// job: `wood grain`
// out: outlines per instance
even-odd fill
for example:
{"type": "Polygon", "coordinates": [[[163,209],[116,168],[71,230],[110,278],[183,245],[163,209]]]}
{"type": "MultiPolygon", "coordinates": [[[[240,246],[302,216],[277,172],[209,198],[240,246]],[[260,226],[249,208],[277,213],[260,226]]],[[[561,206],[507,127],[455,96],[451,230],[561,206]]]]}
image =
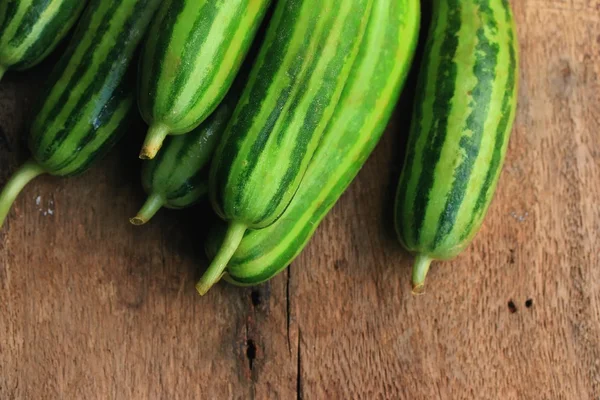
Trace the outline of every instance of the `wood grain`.
{"type": "MultiPolygon", "coordinates": [[[[593,0],[545,1],[513,0],[521,47],[521,82],[518,115],[500,185],[483,228],[470,249],[454,261],[435,265],[429,275],[426,295],[414,298],[410,293],[410,258],[397,244],[389,224],[392,194],[400,169],[410,96],[405,96],[382,141],[355,182],[320,227],[311,243],[288,271],[255,289],[240,289],[222,284],[200,299],[192,286],[206,262],[202,254],[203,234],[210,221],[206,203],[187,213],[163,211],[148,227],[132,227],[127,221],[142,200],[135,152],[141,141],[142,129],[133,129],[122,145],[90,172],[75,179],[39,178],[23,191],[0,234],[0,399],[183,399],[198,398],[221,399],[357,398],[372,399],[600,399],[600,144],[600,2],[593,0]]],[[[0,84],[0,183],[28,156],[22,139],[29,111],[54,59],[29,72],[8,74],[0,84]]]]}

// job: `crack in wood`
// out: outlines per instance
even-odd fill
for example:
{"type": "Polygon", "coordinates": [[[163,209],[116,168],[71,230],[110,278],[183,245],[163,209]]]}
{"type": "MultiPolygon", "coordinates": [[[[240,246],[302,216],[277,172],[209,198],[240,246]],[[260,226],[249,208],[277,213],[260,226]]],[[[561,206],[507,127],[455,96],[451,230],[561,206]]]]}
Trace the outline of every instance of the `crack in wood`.
{"type": "Polygon", "coordinates": [[[303,393],[302,370],[301,347],[301,332],[302,331],[298,330],[298,334],[297,357],[297,364],[296,387],[296,396],[297,400],[303,400],[303,393]]]}
{"type": "Polygon", "coordinates": [[[253,289],[251,292],[251,297],[252,305],[255,307],[260,306],[260,305],[262,301],[261,294],[259,289],[253,289]]]}
{"type": "Polygon", "coordinates": [[[287,334],[288,348],[291,355],[292,353],[292,349],[290,329],[291,323],[291,310],[290,291],[291,269],[291,264],[287,270],[286,293],[286,308],[287,330],[287,334]]]}
{"type": "Polygon", "coordinates": [[[254,365],[254,361],[256,357],[256,345],[254,341],[250,336],[250,329],[248,320],[245,325],[245,334],[246,350],[245,354],[248,362],[248,367],[250,371],[252,379],[253,381],[253,375],[252,373],[254,365]]]}
{"type": "Polygon", "coordinates": [[[245,332],[243,346],[244,346],[243,353],[243,357],[245,357],[247,362],[247,368],[244,372],[246,377],[250,382],[249,393],[248,397],[252,400],[256,399],[256,379],[255,362],[257,349],[255,341],[251,337],[251,323],[249,318],[247,318],[245,324],[245,332]]]}

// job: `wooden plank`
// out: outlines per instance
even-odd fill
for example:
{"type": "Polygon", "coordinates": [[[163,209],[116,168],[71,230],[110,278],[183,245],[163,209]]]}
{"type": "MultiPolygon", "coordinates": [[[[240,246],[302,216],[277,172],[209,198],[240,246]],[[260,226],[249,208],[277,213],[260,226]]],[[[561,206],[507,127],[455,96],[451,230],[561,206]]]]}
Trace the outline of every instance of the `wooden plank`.
{"type": "Polygon", "coordinates": [[[391,199],[402,156],[394,136],[406,131],[406,125],[393,125],[355,183],[322,226],[315,239],[296,264],[301,294],[296,293],[302,344],[302,387],[306,398],[352,397],[383,398],[597,399],[600,393],[600,291],[598,245],[599,213],[596,200],[600,187],[600,144],[598,130],[599,14],[578,6],[566,12],[535,6],[530,2],[514,2],[522,48],[520,106],[515,129],[499,189],[483,229],[469,250],[453,262],[435,264],[429,274],[427,295],[415,298],[410,295],[410,259],[396,247],[389,223],[391,199]],[[320,312],[310,312],[311,304],[318,304],[320,312]]]}
{"type": "MultiPolygon", "coordinates": [[[[134,129],[122,145],[106,160],[84,176],[68,179],[41,177],[24,190],[0,235],[0,398],[173,399],[206,398],[409,398],[596,399],[600,394],[600,235],[600,150],[599,127],[600,17],[593,1],[542,1],[513,1],[521,45],[521,85],[517,120],[499,189],[482,230],[469,250],[452,262],[434,264],[428,278],[426,295],[414,298],[410,293],[411,258],[398,246],[390,223],[392,199],[402,160],[401,152],[408,123],[409,93],[403,99],[386,135],[357,179],[319,229],[312,242],[289,270],[255,289],[239,289],[221,283],[202,299],[192,287],[206,261],[203,256],[203,236],[210,221],[203,204],[190,212],[161,212],[148,227],[132,227],[126,221],[142,200],[135,157],[143,131],[134,129]]],[[[53,59],[27,73],[9,73],[0,84],[0,183],[28,156],[19,138],[24,136],[28,113],[53,59]]]]}
{"type": "MultiPolygon", "coordinates": [[[[34,181],[19,198],[0,238],[0,398],[17,399],[44,398],[127,398],[178,399],[201,398],[209,394],[213,398],[247,398],[253,391],[251,378],[246,372],[246,330],[250,300],[249,293],[221,284],[210,298],[201,299],[195,292],[194,283],[198,276],[198,265],[205,264],[202,248],[203,212],[196,212],[190,224],[190,213],[162,212],[153,223],[141,228],[131,226],[127,221],[142,201],[135,150],[142,143],[140,129],[100,165],[81,177],[62,179],[45,176],[34,181]]],[[[27,156],[18,144],[31,103],[50,66],[46,65],[24,74],[8,74],[1,90],[0,122],[13,151],[1,150],[1,182],[27,156]]]]}

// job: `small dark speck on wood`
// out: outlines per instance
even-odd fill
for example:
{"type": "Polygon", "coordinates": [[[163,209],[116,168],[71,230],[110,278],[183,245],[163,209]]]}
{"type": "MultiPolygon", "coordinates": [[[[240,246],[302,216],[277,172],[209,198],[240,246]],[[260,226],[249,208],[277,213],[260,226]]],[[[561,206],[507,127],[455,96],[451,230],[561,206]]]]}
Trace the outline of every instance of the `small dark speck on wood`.
{"type": "Polygon", "coordinates": [[[513,300],[509,300],[508,304],[508,308],[510,312],[511,313],[515,313],[517,312],[517,308],[513,300]]]}
{"type": "Polygon", "coordinates": [[[527,301],[526,299],[525,305],[527,308],[531,308],[533,304],[533,300],[532,299],[528,299],[527,301]]]}

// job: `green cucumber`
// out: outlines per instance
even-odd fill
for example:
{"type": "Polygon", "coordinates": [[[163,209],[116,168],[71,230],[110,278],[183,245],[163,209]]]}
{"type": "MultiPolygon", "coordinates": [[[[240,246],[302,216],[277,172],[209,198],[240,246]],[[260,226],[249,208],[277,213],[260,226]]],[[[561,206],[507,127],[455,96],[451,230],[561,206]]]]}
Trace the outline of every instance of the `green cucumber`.
{"type": "Polygon", "coordinates": [[[209,192],[213,206],[218,215],[229,222],[229,227],[223,244],[209,267],[195,287],[202,296],[219,279],[247,230],[264,228],[275,222],[285,210],[295,194],[337,104],[350,72],[365,30],[371,9],[372,0],[322,0],[317,7],[312,0],[280,0],[277,4],[264,41],[246,87],[212,162],[209,180],[209,192]]]}
{"type": "Polygon", "coordinates": [[[423,292],[425,278],[432,260],[445,260],[453,258],[466,248],[479,230],[495,190],[504,159],[516,109],[518,76],[518,49],[513,17],[508,0],[435,0],[433,4],[433,15],[422,66],[420,72],[417,96],[403,171],[399,183],[395,208],[395,222],[399,239],[405,248],[417,256],[413,272],[413,293],[423,292]]]}
{"type": "Polygon", "coordinates": [[[160,148],[165,137],[170,134],[178,135],[190,132],[206,119],[224,98],[241,66],[266,12],[271,0],[235,0],[219,1],[197,0],[166,0],[159,9],[143,49],[139,70],[138,103],[142,116],[150,126],[140,157],[146,159],[154,157],[160,148]]]}
{"type": "MultiPolygon", "coordinates": [[[[248,231],[228,264],[224,279],[237,285],[254,285],[268,280],[287,267],[304,248],[323,219],[352,181],[378,142],[389,120],[411,65],[418,37],[420,15],[419,0],[375,0],[363,42],[339,102],[295,196],[281,217],[272,225],[264,229],[248,231]]],[[[209,257],[214,256],[223,239],[225,226],[221,224],[211,229],[206,246],[209,257]]]]}
{"type": "Polygon", "coordinates": [[[128,84],[133,80],[126,74],[133,59],[135,51],[158,5],[161,0],[92,0],[85,11],[67,50],[53,71],[36,111],[30,131],[29,145],[33,158],[13,175],[0,195],[0,227],[19,192],[30,180],[43,173],[59,176],[70,176],[84,172],[97,159],[106,153],[120,137],[132,117],[136,114],[133,95],[134,88],[128,84]]]}
{"type": "Polygon", "coordinates": [[[232,113],[235,103],[224,101],[207,120],[189,134],[170,137],[166,139],[164,146],[155,158],[144,162],[142,169],[142,184],[148,196],[146,201],[135,217],[130,220],[133,225],[140,225],[147,223],[156,213],[162,207],[173,209],[182,209],[193,205],[208,193],[208,174],[203,170],[210,160],[214,151],[232,113]]]}
{"type": "Polygon", "coordinates": [[[0,79],[7,70],[22,70],[33,66],[42,61],[60,42],[75,23],[87,2],[83,0],[5,0],[0,3],[0,79]]]}

